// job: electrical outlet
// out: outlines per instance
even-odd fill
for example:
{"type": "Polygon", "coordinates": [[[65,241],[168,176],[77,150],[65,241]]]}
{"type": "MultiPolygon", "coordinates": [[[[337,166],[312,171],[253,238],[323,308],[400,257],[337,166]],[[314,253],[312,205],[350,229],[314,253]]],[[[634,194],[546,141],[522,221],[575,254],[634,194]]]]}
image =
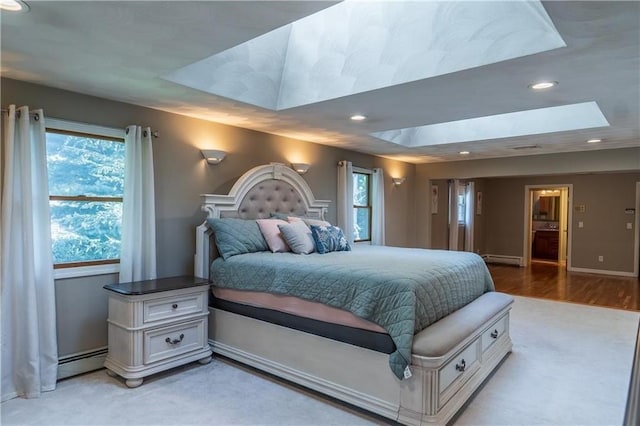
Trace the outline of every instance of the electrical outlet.
{"type": "Polygon", "coordinates": [[[598,261],[600,262],[604,262],[604,257],[602,256],[598,256],[598,261]]]}
{"type": "Polygon", "coordinates": [[[578,224],[578,228],[583,228],[584,226],[584,225],[583,221],[579,221],[578,224]]]}
{"type": "Polygon", "coordinates": [[[632,228],[632,224],[633,223],[630,222],[626,223],[626,229],[630,230],[634,228],[632,228]]]}

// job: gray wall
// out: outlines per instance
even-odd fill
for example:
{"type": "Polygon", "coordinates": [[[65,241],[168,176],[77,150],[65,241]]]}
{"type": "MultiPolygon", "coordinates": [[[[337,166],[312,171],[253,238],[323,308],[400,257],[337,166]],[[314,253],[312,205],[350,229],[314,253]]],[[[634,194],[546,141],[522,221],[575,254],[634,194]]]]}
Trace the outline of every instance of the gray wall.
{"type": "Polygon", "coordinates": [[[640,182],[640,173],[608,173],[516,178],[500,178],[486,179],[484,195],[485,206],[484,225],[488,231],[484,240],[484,253],[519,256],[523,256],[524,222],[524,190],[526,185],[573,184],[573,206],[585,204],[585,213],[573,211],[570,236],[572,247],[571,267],[626,272],[634,272],[634,229],[626,229],[626,223],[631,222],[635,228],[635,216],[625,214],[625,208],[635,208],[636,182],[640,182]],[[604,262],[598,262],[598,255],[604,256],[604,262]],[[578,221],[583,221],[584,228],[578,228],[578,221]]]}
{"type": "MultiPolygon", "coordinates": [[[[431,221],[432,225],[431,242],[430,248],[437,249],[448,249],[448,243],[449,234],[448,227],[448,180],[433,180],[430,185],[438,187],[438,209],[437,213],[431,213],[431,221]]],[[[431,201],[431,195],[428,195],[430,204],[431,201]]]]}
{"type": "MultiPolygon", "coordinates": [[[[385,171],[386,190],[385,195],[386,238],[389,245],[404,246],[415,246],[415,204],[413,196],[415,189],[415,166],[411,164],[201,120],[142,107],[9,79],[1,79],[1,102],[3,107],[13,104],[45,109],[45,117],[50,117],[110,127],[122,128],[131,124],[150,126],[161,135],[154,142],[158,277],[192,273],[196,226],[206,218],[200,210],[200,193],[226,193],[240,176],[251,167],[272,162],[308,162],[312,167],[304,177],[317,198],[333,200],[327,216],[329,220],[335,222],[336,214],[335,204],[337,189],[337,161],[350,160],[356,166],[365,168],[382,167],[385,171]],[[217,166],[209,166],[201,156],[200,149],[222,149],[228,152],[227,158],[217,166]],[[392,183],[391,177],[407,177],[406,182],[396,188],[392,183]]],[[[106,297],[101,285],[117,281],[116,276],[109,275],[56,281],[56,293],[58,310],[59,352],[61,356],[106,345],[106,297]]]]}
{"type": "MultiPolygon", "coordinates": [[[[635,208],[636,182],[640,182],[640,172],[628,173],[614,173],[580,174],[499,178],[474,179],[477,191],[483,191],[483,204],[482,215],[476,215],[475,246],[482,254],[489,254],[515,256],[523,256],[525,185],[542,185],[569,184],[573,185],[573,206],[585,204],[585,213],[573,210],[570,237],[572,245],[571,267],[621,272],[634,272],[634,237],[635,229],[628,230],[625,225],[630,222],[635,228],[635,216],[625,214],[625,208],[635,208]],[[578,228],[578,221],[583,221],[584,228],[578,228]],[[604,262],[598,262],[598,256],[604,256],[604,262]]],[[[432,248],[441,248],[443,239],[446,247],[447,223],[432,215],[432,248]]],[[[439,210],[446,215],[446,205],[439,210]]],[[[434,182],[446,182],[441,179],[434,182]]]]}
{"type": "MultiPolygon", "coordinates": [[[[431,215],[431,231],[430,238],[431,244],[429,247],[435,249],[448,249],[448,180],[442,179],[431,180],[431,185],[437,185],[439,189],[438,213],[431,215]]],[[[476,197],[478,192],[484,192],[484,179],[465,179],[460,182],[463,183],[474,182],[475,187],[474,192],[474,247],[473,251],[477,253],[484,253],[484,222],[482,214],[478,215],[476,209],[476,197]]],[[[462,226],[459,231],[459,247],[462,247],[464,243],[464,229],[462,226]]]]}
{"type": "MultiPolygon", "coordinates": [[[[429,182],[433,179],[473,179],[477,182],[478,178],[524,176],[561,175],[605,172],[640,171],[640,147],[634,148],[602,150],[556,154],[498,158],[478,160],[469,160],[453,162],[421,164],[416,166],[416,210],[418,219],[416,225],[416,246],[429,248],[431,243],[431,223],[430,206],[429,189],[429,182]]],[[[488,227],[482,231],[488,233],[488,227]]]]}

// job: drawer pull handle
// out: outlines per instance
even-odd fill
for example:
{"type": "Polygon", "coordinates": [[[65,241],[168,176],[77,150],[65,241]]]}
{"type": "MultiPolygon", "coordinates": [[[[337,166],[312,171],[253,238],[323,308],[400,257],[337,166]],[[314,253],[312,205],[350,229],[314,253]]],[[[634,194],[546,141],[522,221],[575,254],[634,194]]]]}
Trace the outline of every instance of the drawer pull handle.
{"type": "Polygon", "coordinates": [[[466,363],[464,359],[462,359],[460,363],[455,365],[456,370],[462,372],[464,372],[466,368],[466,363]]]}
{"type": "Polygon", "coordinates": [[[172,345],[176,345],[180,343],[181,343],[184,338],[184,334],[179,335],[179,339],[173,339],[173,340],[169,337],[168,336],[165,340],[165,342],[172,345]]]}
{"type": "Polygon", "coordinates": [[[495,330],[494,328],[494,331],[489,335],[493,338],[496,339],[498,337],[499,333],[496,328],[495,330]]]}
{"type": "Polygon", "coordinates": [[[178,308],[178,304],[176,303],[175,302],[172,306],[172,309],[176,309],[178,308]]]}

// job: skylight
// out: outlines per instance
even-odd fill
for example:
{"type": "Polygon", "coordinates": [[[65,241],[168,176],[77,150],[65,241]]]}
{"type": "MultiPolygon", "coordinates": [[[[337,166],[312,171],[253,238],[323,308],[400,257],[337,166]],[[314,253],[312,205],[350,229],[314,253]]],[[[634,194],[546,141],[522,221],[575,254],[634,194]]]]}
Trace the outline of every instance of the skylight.
{"type": "Polygon", "coordinates": [[[345,1],[222,52],[179,69],[164,76],[167,80],[210,93],[272,110],[282,110],[455,72],[558,48],[566,46],[540,1],[472,1],[388,1],[345,1]]]}
{"type": "Polygon", "coordinates": [[[370,135],[384,140],[407,147],[419,147],[455,143],[522,136],[609,126],[608,122],[595,101],[575,104],[530,110],[435,124],[373,133],[370,135]]]}

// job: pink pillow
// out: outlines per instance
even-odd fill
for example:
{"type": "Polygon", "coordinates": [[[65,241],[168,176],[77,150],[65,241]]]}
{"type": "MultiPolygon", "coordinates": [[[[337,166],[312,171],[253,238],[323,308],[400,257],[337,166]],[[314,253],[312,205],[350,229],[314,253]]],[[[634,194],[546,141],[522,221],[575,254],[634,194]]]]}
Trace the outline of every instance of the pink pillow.
{"type": "Polygon", "coordinates": [[[287,252],[291,251],[289,247],[284,240],[280,231],[277,225],[287,224],[286,221],[279,219],[257,219],[256,221],[271,251],[275,253],[278,252],[287,252]]]}

